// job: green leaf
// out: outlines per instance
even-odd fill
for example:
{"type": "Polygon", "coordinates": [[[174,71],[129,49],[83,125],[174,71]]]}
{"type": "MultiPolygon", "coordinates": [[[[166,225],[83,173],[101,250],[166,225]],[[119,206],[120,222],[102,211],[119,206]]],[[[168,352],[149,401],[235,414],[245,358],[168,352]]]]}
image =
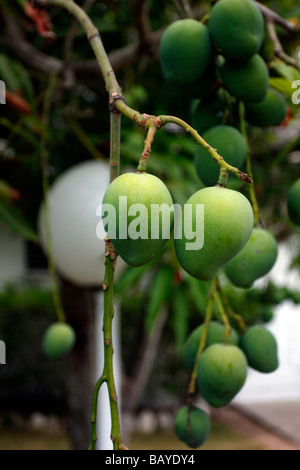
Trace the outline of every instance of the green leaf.
{"type": "Polygon", "coordinates": [[[292,82],[286,78],[274,77],[270,77],[269,80],[269,86],[284,94],[286,97],[291,98],[292,94],[294,93],[295,89],[292,88],[292,82]]]}
{"type": "Polygon", "coordinates": [[[33,229],[19,212],[17,208],[12,204],[0,199],[0,219],[12,230],[18,234],[25,239],[34,242],[38,242],[38,237],[36,233],[33,229]]]}
{"type": "Polygon", "coordinates": [[[190,276],[187,276],[186,281],[188,285],[190,296],[201,315],[204,316],[206,310],[207,304],[208,295],[210,287],[210,282],[206,282],[198,280],[190,276]]]}
{"type": "Polygon", "coordinates": [[[116,281],[115,292],[115,296],[121,296],[129,290],[136,285],[140,278],[152,267],[152,262],[140,267],[130,267],[132,266],[127,267],[118,281],[116,281]]]}
{"type": "Polygon", "coordinates": [[[176,348],[180,352],[187,336],[189,319],[189,312],[188,297],[183,284],[175,288],[172,293],[172,322],[174,331],[176,348]]]}
{"type": "Polygon", "coordinates": [[[145,326],[147,334],[150,332],[156,319],[157,315],[166,301],[169,295],[172,284],[173,276],[173,270],[168,266],[162,266],[157,273],[154,279],[150,288],[151,295],[150,296],[146,311],[145,326]]]}

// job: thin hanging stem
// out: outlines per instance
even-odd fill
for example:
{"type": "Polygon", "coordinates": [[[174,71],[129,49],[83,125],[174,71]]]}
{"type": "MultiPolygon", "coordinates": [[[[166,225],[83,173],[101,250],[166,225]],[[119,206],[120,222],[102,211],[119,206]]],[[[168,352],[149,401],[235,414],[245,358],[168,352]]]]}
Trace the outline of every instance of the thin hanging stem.
{"type": "Polygon", "coordinates": [[[198,363],[202,353],[206,345],[208,330],[209,326],[213,313],[213,295],[215,294],[217,283],[217,278],[214,278],[212,282],[211,288],[208,297],[208,302],[205,315],[203,326],[198,348],[194,363],[193,369],[188,387],[187,398],[187,402],[190,406],[194,399],[196,392],[197,371],[198,367],[198,363]]]}
{"type": "MultiPolygon", "coordinates": [[[[247,144],[248,150],[246,158],[246,169],[247,173],[253,181],[253,175],[252,171],[251,158],[249,149],[249,145],[244,116],[243,104],[240,100],[239,104],[239,108],[240,126],[241,132],[247,144]]],[[[256,196],[254,184],[250,184],[249,187],[249,194],[254,215],[254,222],[256,226],[259,222],[260,218],[259,211],[259,207],[256,196]]]]}
{"type": "MultiPolygon", "coordinates": [[[[52,297],[59,322],[65,322],[66,318],[61,299],[57,282],[55,266],[52,246],[52,242],[50,222],[50,211],[48,194],[49,192],[49,154],[46,145],[46,138],[43,132],[42,135],[40,145],[40,151],[42,167],[42,181],[44,205],[43,213],[45,232],[45,240],[48,263],[48,270],[50,278],[52,297]]],[[[48,86],[46,90],[43,106],[42,121],[45,129],[48,126],[49,116],[51,105],[57,82],[57,77],[55,73],[49,76],[48,86]]]]}

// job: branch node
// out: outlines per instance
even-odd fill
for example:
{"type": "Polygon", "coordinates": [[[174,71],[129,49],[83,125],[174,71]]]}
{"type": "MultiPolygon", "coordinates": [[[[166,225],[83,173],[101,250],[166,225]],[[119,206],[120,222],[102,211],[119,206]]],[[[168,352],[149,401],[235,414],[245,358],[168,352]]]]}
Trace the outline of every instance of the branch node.
{"type": "Polygon", "coordinates": [[[126,103],[124,95],[114,92],[109,99],[108,106],[110,112],[115,113],[119,113],[115,106],[115,102],[118,100],[122,100],[125,104],[126,103]]]}

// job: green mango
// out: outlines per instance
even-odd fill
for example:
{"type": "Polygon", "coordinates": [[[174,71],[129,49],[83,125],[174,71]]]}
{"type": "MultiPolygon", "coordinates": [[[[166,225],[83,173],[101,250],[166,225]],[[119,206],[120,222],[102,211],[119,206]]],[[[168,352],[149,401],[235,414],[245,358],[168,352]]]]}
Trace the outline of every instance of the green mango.
{"type": "Polygon", "coordinates": [[[254,220],[252,208],[247,198],[239,192],[225,188],[216,186],[202,189],[193,194],[184,206],[181,216],[182,224],[176,222],[174,233],[174,242],[175,250],[179,263],[186,272],[199,280],[208,281],[215,277],[221,267],[240,251],[247,242],[252,232],[254,220]],[[204,221],[199,216],[201,208],[204,208],[204,221]]]}
{"type": "Polygon", "coordinates": [[[287,206],[288,214],[289,218],[291,222],[297,225],[300,225],[300,178],[296,180],[296,181],[291,187],[288,192],[287,206]]]}
{"type": "Polygon", "coordinates": [[[204,399],[212,406],[218,408],[229,404],[232,400],[242,388],[246,380],[248,368],[247,360],[244,353],[238,346],[225,344],[214,344],[205,349],[200,358],[198,363],[197,380],[199,390],[204,399]]]}
{"type": "Polygon", "coordinates": [[[241,62],[226,60],[220,68],[220,72],[223,83],[228,92],[233,96],[246,102],[260,102],[266,97],[268,89],[269,72],[266,64],[262,58],[257,54],[245,62],[241,62]]]}
{"type": "MultiPolygon", "coordinates": [[[[203,330],[203,324],[192,331],[185,342],[183,349],[183,358],[185,363],[190,371],[193,371],[194,363],[198,349],[201,335],[203,330]]],[[[225,336],[225,326],[222,324],[215,321],[210,321],[208,329],[206,343],[206,347],[216,343],[220,343],[224,342],[225,336]]],[[[239,337],[235,329],[231,327],[231,331],[227,341],[229,344],[238,345],[239,341],[239,337]]]]}
{"type": "Polygon", "coordinates": [[[185,407],[180,408],[175,417],[174,422],[175,433],[180,440],[186,443],[189,447],[194,448],[201,446],[208,436],[210,432],[211,426],[210,419],[208,415],[201,409],[192,405],[189,410],[187,406],[183,406],[185,407]]]}
{"type": "Polygon", "coordinates": [[[273,267],[276,261],[278,253],[278,249],[277,242],[273,235],[267,230],[259,228],[254,228],[250,237],[243,249],[224,266],[224,270],[226,275],[233,284],[238,287],[248,288],[252,287],[254,281],[266,275],[273,267]]]}
{"type": "MultiPolygon", "coordinates": [[[[219,155],[223,157],[226,162],[235,167],[240,168],[244,165],[248,151],[248,146],[246,140],[236,128],[226,125],[218,125],[207,130],[202,137],[211,147],[216,149],[219,155]]],[[[195,153],[194,160],[197,173],[200,178],[208,187],[216,184],[218,180],[220,171],[220,166],[211,158],[206,149],[201,146],[197,146],[195,153]]]]}
{"type": "Polygon", "coordinates": [[[200,22],[193,19],[188,18],[175,21],[167,27],[163,34],[160,42],[159,51],[160,62],[163,75],[166,80],[170,82],[184,84],[191,83],[198,79],[205,70],[211,59],[211,41],[208,28],[200,22]]]}
{"type": "Polygon", "coordinates": [[[245,103],[245,116],[248,123],[254,126],[260,127],[277,126],[281,124],[285,118],[287,111],[287,106],[284,97],[280,93],[273,89],[269,88],[266,97],[262,101],[255,103],[245,103]]]}
{"type": "Polygon", "coordinates": [[[252,0],[219,0],[213,7],[210,14],[209,23],[209,29],[216,45],[224,55],[231,59],[244,61],[249,59],[258,52],[262,44],[264,36],[264,19],[258,7],[254,4],[252,0]]]}
{"type": "Polygon", "coordinates": [[[171,195],[163,182],[155,176],[147,173],[124,173],[115,179],[109,186],[103,198],[102,211],[104,229],[120,257],[128,264],[132,266],[141,266],[152,260],[162,249],[169,238],[172,230],[174,220],[173,203],[171,195]],[[164,217],[160,211],[164,204],[166,209],[164,217]],[[104,209],[107,203],[112,211],[104,209]],[[110,218],[115,211],[115,217],[110,218]],[[104,220],[108,217],[108,221],[104,220]]]}
{"type": "Polygon", "coordinates": [[[278,368],[277,343],[275,338],[272,333],[262,326],[258,325],[253,325],[242,336],[240,342],[240,347],[243,351],[247,359],[249,366],[258,371],[265,373],[269,373],[274,371],[278,368]]]}
{"type": "Polygon", "coordinates": [[[60,322],[57,322],[50,325],[46,330],[43,336],[42,343],[42,348],[45,354],[49,358],[54,358],[59,357],[65,354],[70,351],[74,344],[76,339],[75,333],[72,327],[68,324],[60,322]]]}
{"type": "Polygon", "coordinates": [[[201,135],[210,128],[222,124],[222,118],[224,113],[225,107],[225,101],[219,93],[215,98],[209,101],[200,101],[197,105],[193,112],[192,119],[192,127],[201,135]]]}

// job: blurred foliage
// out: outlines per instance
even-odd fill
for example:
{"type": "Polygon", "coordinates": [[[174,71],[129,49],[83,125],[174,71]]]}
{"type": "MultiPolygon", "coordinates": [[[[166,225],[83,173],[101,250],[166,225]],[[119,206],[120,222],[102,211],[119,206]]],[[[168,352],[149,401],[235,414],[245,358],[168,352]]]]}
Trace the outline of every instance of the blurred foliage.
{"type": "Polygon", "coordinates": [[[47,289],[34,284],[6,284],[0,292],[0,338],[5,338],[6,352],[6,366],[1,366],[0,375],[0,407],[2,419],[9,424],[11,413],[18,412],[26,415],[38,410],[44,413],[67,414],[67,405],[65,383],[65,358],[54,361],[47,359],[43,353],[41,345],[41,339],[46,328],[56,317],[54,306],[52,300],[52,293],[47,289]]]}
{"type": "MultiPolygon", "coordinates": [[[[28,65],[28,61],[20,56],[3,35],[1,39],[0,74],[13,98],[5,106],[1,106],[0,127],[0,177],[8,186],[17,190],[20,197],[7,199],[7,193],[0,192],[0,217],[14,230],[29,240],[37,240],[36,225],[38,211],[43,198],[42,183],[41,138],[46,139],[49,156],[47,171],[51,182],[67,169],[77,163],[92,158],[109,159],[109,114],[107,104],[108,99],[102,78],[90,73],[72,76],[70,86],[67,73],[58,76],[48,126],[42,124],[43,103],[49,79],[46,73],[28,65]]],[[[168,318],[163,339],[165,359],[171,374],[177,375],[180,350],[188,333],[203,320],[210,283],[201,282],[181,273],[170,242],[156,261],[140,268],[128,268],[116,285],[116,294],[121,303],[124,365],[129,376],[134,367],[137,347],[149,332],[162,308],[168,308],[168,318]]],[[[286,209],[287,191],[300,173],[299,109],[291,101],[291,81],[298,79],[297,71],[275,58],[273,49],[266,35],[261,53],[268,62],[272,86],[284,93],[288,105],[290,120],[278,129],[247,128],[257,197],[264,226],[272,231],[280,242],[300,231],[289,222],[286,209]]],[[[204,97],[164,82],[157,58],[144,52],[139,61],[125,66],[117,72],[117,77],[129,105],[148,114],[173,114],[191,123],[194,105],[204,97]]],[[[38,34],[32,21],[23,12],[24,1],[14,2],[3,0],[0,7],[0,24],[3,31],[7,14],[17,23],[27,43],[46,56],[73,62],[93,59],[93,53],[83,31],[69,15],[58,8],[49,8],[55,39],[50,40],[38,34]],[[66,40],[71,40],[71,50],[67,51],[66,40]]],[[[156,134],[148,169],[166,183],[176,203],[184,203],[191,194],[204,186],[197,176],[193,162],[196,143],[182,132],[168,126],[156,134]]],[[[30,323],[34,326],[27,336],[33,335],[30,347],[39,354],[39,329],[47,322],[52,310],[49,294],[34,290],[16,291],[10,286],[0,296],[0,321],[6,338],[10,338],[10,329],[17,328],[19,333],[30,323]]],[[[109,0],[93,2],[88,12],[100,32],[106,51],[110,52],[137,41],[138,30],[131,0],[109,0]]],[[[233,309],[249,324],[271,320],[273,307],[287,298],[298,304],[300,295],[270,284],[266,289],[239,290],[227,286],[226,293],[233,309]]],[[[136,168],[142,149],[146,133],[126,118],[122,118],[121,151],[121,171],[136,168]]],[[[150,24],[153,31],[163,27],[182,16],[181,3],[152,0],[148,2],[150,24]]],[[[299,0],[271,0],[263,2],[287,18],[299,21],[300,9],[299,0]]],[[[278,27],[283,46],[293,56],[299,52],[299,38],[290,37],[278,27]]],[[[197,17],[201,17],[209,8],[210,1],[190,1],[197,17]]],[[[18,349],[18,339],[14,344],[6,347],[10,354],[22,355],[25,363],[27,353],[18,349]]],[[[248,195],[247,186],[232,178],[230,185],[248,195]]],[[[300,267],[300,247],[295,254],[293,266],[300,267]]],[[[18,380],[26,382],[26,369],[20,368],[18,380]]],[[[236,117],[233,103],[231,119],[236,117]]]]}

